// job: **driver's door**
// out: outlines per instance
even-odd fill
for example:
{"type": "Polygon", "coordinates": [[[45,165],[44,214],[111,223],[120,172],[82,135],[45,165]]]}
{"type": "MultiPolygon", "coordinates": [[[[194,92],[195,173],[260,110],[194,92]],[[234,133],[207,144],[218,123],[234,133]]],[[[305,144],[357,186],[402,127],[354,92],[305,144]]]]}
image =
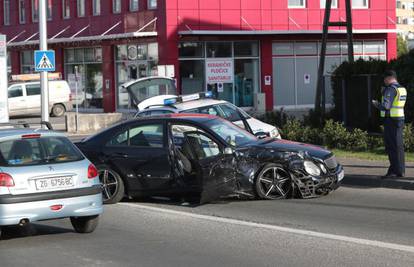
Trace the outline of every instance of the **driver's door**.
{"type": "Polygon", "coordinates": [[[173,139],[176,161],[187,161],[176,166],[186,166],[187,171],[177,172],[181,173],[183,181],[190,182],[188,178],[189,173],[193,173],[194,183],[198,183],[201,188],[201,194],[200,203],[205,203],[213,201],[221,197],[227,196],[235,192],[237,186],[235,168],[235,158],[233,154],[228,155],[224,153],[224,148],[210,136],[201,129],[193,126],[177,124],[178,125],[171,125],[171,131],[173,139]]]}

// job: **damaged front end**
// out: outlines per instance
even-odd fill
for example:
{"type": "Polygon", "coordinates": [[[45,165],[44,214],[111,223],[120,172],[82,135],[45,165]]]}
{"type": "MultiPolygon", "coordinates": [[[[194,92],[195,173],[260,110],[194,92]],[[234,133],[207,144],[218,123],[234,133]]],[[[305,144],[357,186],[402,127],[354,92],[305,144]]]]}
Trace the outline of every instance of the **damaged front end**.
{"type": "Polygon", "coordinates": [[[312,157],[306,153],[302,152],[289,156],[289,169],[291,173],[292,179],[298,190],[298,194],[303,198],[313,198],[318,196],[325,195],[339,187],[341,181],[344,177],[344,171],[341,165],[336,160],[335,156],[333,155],[324,160],[312,157]]]}

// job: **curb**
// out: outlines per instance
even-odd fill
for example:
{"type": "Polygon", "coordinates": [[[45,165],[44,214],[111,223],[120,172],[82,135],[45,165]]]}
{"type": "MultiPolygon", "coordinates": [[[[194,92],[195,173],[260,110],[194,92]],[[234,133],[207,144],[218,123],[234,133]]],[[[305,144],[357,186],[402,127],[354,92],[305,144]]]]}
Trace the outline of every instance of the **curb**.
{"type": "Polygon", "coordinates": [[[346,175],[342,182],[342,186],[360,187],[381,188],[397,189],[408,190],[414,190],[414,178],[409,178],[387,179],[381,179],[380,177],[376,176],[352,175],[346,175]]]}

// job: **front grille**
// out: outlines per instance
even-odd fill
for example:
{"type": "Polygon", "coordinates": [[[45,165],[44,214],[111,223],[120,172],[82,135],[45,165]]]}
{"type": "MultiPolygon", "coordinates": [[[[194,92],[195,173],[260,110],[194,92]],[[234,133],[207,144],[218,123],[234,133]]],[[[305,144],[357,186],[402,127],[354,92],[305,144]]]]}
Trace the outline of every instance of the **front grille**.
{"type": "Polygon", "coordinates": [[[335,156],[333,156],[329,158],[324,161],[327,167],[332,170],[332,169],[336,169],[336,168],[338,165],[338,163],[335,156]]]}

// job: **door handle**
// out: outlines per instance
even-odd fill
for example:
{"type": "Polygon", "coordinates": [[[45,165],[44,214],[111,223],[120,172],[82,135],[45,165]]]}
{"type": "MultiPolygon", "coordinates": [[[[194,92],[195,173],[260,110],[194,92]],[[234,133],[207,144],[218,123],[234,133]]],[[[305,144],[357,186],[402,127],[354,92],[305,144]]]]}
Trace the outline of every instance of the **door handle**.
{"type": "Polygon", "coordinates": [[[111,156],[121,157],[124,158],[128,158],[128,155],[124,153],[118,152],[117,153],[113,153],[111,156]]]}

